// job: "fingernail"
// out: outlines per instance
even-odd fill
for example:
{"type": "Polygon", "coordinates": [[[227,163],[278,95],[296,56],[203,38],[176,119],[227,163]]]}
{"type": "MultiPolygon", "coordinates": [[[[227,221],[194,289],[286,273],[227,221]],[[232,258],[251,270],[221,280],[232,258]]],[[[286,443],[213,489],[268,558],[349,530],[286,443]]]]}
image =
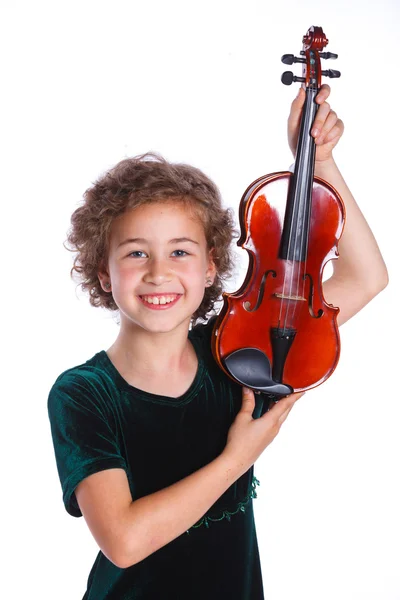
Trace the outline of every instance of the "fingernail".
{"type": "Polygon", "coordinates": [[[313,133],[311,134],[315,137],[318,135],[319,131],[317,128],[314,128],[311,133],[313,133]]]}
{"type": "Polygon", "coordinates": [[[244,387],[243,390],[245,394],[249,393],[250,391],[251,390],[247,387],[244,387]]]}

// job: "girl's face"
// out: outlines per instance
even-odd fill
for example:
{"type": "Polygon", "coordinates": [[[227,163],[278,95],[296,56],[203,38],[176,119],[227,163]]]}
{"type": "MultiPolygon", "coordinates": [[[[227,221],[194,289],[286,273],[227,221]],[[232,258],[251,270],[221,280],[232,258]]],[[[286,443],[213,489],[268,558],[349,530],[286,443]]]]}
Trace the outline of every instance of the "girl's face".
{"type": "Polygon", "coordinates": [[[203,225],[184,205],[173,201],[160,203],[146,204],[125,213],[116,219],[112,225],[111,232],[108,265],[108,275],[99,273],[99,278],[105,291],[104,283],[110,280],[113,297],[120,310],[121,326],[139,327],[151,333],[171,331],[184,324],[187,331],[192,316],[199,306],[203,298],[207,279],[214,279],[216,269],[207,246],[203,225]]]}

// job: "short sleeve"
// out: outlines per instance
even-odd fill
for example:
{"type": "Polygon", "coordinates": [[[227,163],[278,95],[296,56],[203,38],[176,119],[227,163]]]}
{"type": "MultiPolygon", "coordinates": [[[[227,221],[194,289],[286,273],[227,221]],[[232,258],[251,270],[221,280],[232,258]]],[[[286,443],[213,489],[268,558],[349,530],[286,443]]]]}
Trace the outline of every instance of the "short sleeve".
{"type": "Polygon", "coordinates": [[[126,463],[121,453],[117,438],[114,421],[111,410],[107,408],[105,395],[101,391],[101,387],[85,380],[81,375],[63,374],[57,379],[49,393],[48,402],[48,412],[58,472],[62,488],[64,505],[68,513],[76,517],[82,516],[74,491],[78,484],[86,477],[96,472],[112,468],[122,468],[126,470],[126,463]]]}

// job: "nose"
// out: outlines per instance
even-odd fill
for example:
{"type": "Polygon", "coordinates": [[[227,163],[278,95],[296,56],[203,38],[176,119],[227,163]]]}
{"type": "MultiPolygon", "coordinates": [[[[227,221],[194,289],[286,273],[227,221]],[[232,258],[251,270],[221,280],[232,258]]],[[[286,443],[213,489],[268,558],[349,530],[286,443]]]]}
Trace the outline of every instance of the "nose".
{"type": "Polygon", "coordinates": [[[172,277],[172,274],[166,261],[161,258],[154,257],[147,262],[147,270],[143,278],[144,282],[149,283],[156,285],[162,285],[163,283],[171,281],[172,277]]]}

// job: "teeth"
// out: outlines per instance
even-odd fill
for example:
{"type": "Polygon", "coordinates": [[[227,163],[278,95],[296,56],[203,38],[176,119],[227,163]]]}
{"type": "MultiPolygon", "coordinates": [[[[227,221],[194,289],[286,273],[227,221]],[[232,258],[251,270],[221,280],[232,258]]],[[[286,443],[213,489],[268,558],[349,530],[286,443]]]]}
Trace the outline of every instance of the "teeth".
{"type": "Polygon", "coordinates": [[[144,301],[149,303],[158,305],[159,304],[166,304],[171,302],[176,299],[176,295],[172,296],[166,295],[168,296],[159,296],[161,297],[155,296],[141,296],[144,301]]]}

